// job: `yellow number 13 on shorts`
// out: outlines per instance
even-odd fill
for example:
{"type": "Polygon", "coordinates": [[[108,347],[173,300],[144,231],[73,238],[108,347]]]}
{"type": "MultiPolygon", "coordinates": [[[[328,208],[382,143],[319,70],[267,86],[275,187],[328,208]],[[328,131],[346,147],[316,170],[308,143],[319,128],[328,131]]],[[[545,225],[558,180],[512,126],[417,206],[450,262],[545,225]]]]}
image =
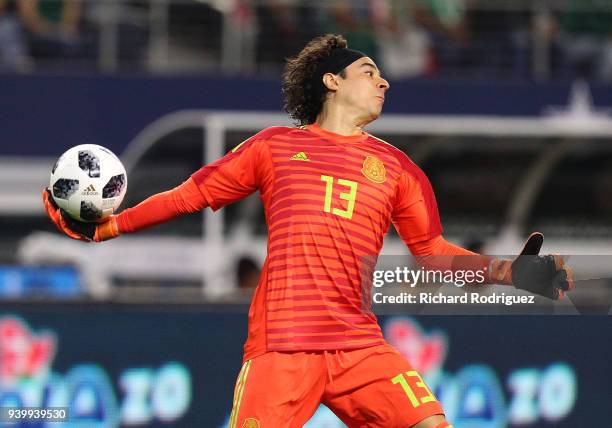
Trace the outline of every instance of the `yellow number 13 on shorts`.
{"type": "Polygon", "coordinates": [[[324,212],[330,212],[333,214],[344,218],[351,219],[353,214],[357,190],[357,184],[359,183],[350,180],[340,179],[337,180],[338,184],[349,188],[348,192],[340,193],[339,198],[348,201],[346,210],[335,208],[331,209],[332,201],[332,195],[333,191],[334,177],[325,175],[321,175],[321,180],[326,183],[326,188],[324,204],[324,212]]]}
{"type": "Polygon", "coordinates": [[[428,402],[436,401],[436,398],[420,376],[416,371],[409,371],[405,373],[401,373],[393,378],[391,380],[393,384],[400,384],[400,385],[408,397],[413,407],[417,407],[428,402]],[[413,378],[417,379],[414,383],[417,388],[424,390],[419,392],[420,397],[417,397],[413,388],[409,384],[407,379],[413,378]]]}

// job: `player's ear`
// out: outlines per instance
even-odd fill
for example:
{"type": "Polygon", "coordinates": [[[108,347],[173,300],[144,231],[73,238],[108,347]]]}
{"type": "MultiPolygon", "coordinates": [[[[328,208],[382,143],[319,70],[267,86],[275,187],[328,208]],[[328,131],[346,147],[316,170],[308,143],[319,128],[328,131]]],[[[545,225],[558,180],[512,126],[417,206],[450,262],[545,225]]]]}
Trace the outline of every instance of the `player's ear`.
{"type": "Polygon", "coordinates": [[[335,75],[331,73],[325,73],[323,77],[323,83],[328,89],[332,91],[336,91],[339,87],[339,81],[338,76],[335,75]]]}

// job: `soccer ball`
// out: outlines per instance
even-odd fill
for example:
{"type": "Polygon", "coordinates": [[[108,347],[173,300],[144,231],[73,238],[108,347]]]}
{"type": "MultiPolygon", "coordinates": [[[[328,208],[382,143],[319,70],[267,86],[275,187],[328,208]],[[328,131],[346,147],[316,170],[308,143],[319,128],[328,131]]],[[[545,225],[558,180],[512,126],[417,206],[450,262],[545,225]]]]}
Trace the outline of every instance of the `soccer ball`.
{"type": "Polygon", "coordinates": [[[101,146],[93,144],[86,144],[73,147],[60,156],[51,172],[49,186],[54,201],[74,219],[87,222],[99,222],[114,212],[120,205],[125,195],[127,187],[127,175],[124,167],[119,158],[109,150],[101,146]]]}

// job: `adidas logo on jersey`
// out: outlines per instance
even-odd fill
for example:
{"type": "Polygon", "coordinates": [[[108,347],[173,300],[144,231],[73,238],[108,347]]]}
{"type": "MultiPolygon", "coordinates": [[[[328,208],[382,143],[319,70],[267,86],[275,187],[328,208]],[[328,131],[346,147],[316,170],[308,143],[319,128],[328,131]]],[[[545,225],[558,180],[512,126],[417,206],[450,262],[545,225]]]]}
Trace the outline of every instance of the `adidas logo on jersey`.
{"type": "Polygon", "coordinates": [[[90,184],[87,188],[83,190],[82,195],[97,195],[98,193],[93,184],[90,184]]]}
{"type": "Polygon", "coordinates": [[[290,159],[290,160],[307,161],[311,161],[303,151],[293,155],[290,159]]]}

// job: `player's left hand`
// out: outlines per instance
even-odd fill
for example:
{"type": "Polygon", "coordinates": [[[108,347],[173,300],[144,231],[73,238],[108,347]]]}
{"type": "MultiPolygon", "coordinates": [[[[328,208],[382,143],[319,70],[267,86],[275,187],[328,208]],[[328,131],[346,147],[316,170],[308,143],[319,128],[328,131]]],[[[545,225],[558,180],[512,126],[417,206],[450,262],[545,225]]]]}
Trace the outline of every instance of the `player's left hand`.
{"type": "Polygon", "coordinates": [[[501,259],[494,259],[491,265],[491,278],[498,283],[510,285],[555,300],[559,300],[563,298],[566,291],[572,290],[574,286],[571,267],[566,266],[562,257],[558,255],[552,255],[538,256],[539,252],[543,243],[543,234],[536,232],[531,234],[519,256],[514,261],[501,259]]]}
{"type": "Polygon", "coordinates": [[[99,242],[114,238],[119,235],[119,231],[115,217],[111,215],[107,220],[102,223],[89,223],[76,220],[72,218],[62,209],[58,207],[48,189],[43,189],[42,196],[45,210],[48,216],[60,231],[73,239],[89,242],[99,242]]]}

